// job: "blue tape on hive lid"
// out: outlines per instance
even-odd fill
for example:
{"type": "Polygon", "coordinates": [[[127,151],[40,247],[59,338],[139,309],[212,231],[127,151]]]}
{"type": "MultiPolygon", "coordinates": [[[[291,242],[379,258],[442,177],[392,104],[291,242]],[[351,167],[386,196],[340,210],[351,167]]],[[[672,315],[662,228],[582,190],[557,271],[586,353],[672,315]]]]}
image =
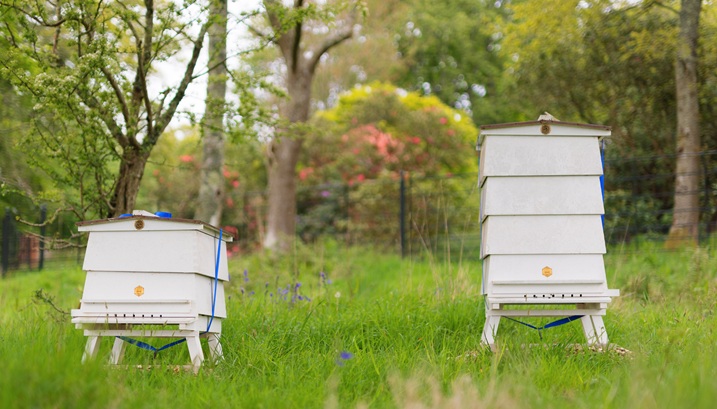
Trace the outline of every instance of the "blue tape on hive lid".
{"type": "Polygon", "coordinates": [[[156,212],[155,215],[162,218],[172,218],[172,214],[169,212],[163,212],[159,211],[161,212],[156,212]]]}
{"type": "Polygon", "coordinates": [[[122,214],[118,217],[121,218],[130,217],[133,215],[128,213],[126,214],[122,214]]]}

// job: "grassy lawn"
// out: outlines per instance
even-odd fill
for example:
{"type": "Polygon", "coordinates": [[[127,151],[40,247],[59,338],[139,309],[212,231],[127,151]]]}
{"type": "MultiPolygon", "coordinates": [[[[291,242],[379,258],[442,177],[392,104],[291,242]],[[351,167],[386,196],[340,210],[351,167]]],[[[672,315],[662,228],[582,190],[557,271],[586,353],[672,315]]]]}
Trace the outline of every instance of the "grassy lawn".
{"type": "MultiPolygon", "coordinates": [[[[469,408],[609,408],[713,408],[717,399],[717,278],[717,259],[710,247],[668,253],[646,242],[635,252],[623,253],[620,248],[611,249],[606,259],[610,288],[619,288],[623,294],[610,305],[605,320],[611,342],[630,351],[595,352],[573,347],[584,340],[578,321],[540,332],[503,319],[499,333],[497,354],[479,347],[484,318],[480,287],[480,264],[473,262],[411,261],[359,249],[347,249],[331,244],[303,248],[283,259],[260,255],[230,259],[231,282],[227,289],[228,318],[224,323],[222,342],[226,359],[218,365],[205,365],[198,374],[175,370],[174,364],[188,364],[187,347],[179,346],[157,354],[129,346],[124,360],[133,367],[120,369],[104,365],[112,344],[105,339],[98,360],[80,364],[85,338],[70,322],[69,309],[78,307],[85,275],[78,264],[48,265],[43,272],[14,273],[0,282],[0,407],[184,408],[189,407],[304,408],[326,407],[469,408]]],[[[545,324],[539,319],[532,319],[533,325],[545,324]]]]}

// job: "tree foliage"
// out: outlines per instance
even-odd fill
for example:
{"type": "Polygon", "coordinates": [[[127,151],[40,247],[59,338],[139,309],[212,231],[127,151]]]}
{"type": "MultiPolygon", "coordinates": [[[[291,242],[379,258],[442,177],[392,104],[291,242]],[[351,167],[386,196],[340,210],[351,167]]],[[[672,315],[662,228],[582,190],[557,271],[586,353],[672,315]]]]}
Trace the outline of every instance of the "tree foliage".
{"type": "Polygon", "coordinates": [[[72,186],[76,191],[64,199],[81,219],[102,216],[115,216],[132,210],[149,154],[174,116],[190,82],[196,77],[194,71],[207,28],[205,12],[200,2],[112,1],[81,0],[24,2],[13,0],[1,0],[0,9],[7,23],[0,30],[2,41],[7,45],[0,66],[0,73],[25,94],[31,94],[35,102],[32,126],[34,139],[28,140],[28,149],[36,155],[35,163],[43,167],[59,186],[72,186]],[[182,72],[179,82],[157,91],[156,65],[174,58],[187,45],[190,53],[185,63],[176,63],[182,72]]]}
{"type": "Polygon", "coordinates": [[[463,112],[449,107],[434,96],[422,96],[415,92],[407,92],[386,83],[372,83],[343,94],[335,108],[318,112],[314,120],[315,129],[322,130],[307,140],[299,171],[299,178],[306,183],[318,184],[337,181],[351,184],[386,176],[397,177],[401,171],[430,176],[449,172],[458,173],[476,170],[475,159],[471,154],[478,133],[470,118],[463,112]]]}
{"type": "MultiPolygon", "coordinates": [[[[423,96],[416,92],[407,92],[390,84],[374,82],[342,94],[336,106],[329,110],[317,112],[312,121],[313,128],[318,132],[306,140],[299,167],[300,188],[298,233],[305,240],[310,240],[321,234],[348,234],[358,242],[389,242],[397,239],[395,229],[385,229],[387,212],[398,215],[400,178],[410,176],[415,183],[414,192],[418,199],[422,180],[436,176],[477,171],[474,149],[477,131],[470,117],[463,111],[449,107],[434,96],[423,96]]],[[[467,198],[457,185],[446,179],[441,186],[442,197],[438,200],[416,200],[411,202],[410,209],[412,223],[410,229],[419,233],[426,243],[436,232],[422,215],[436,214],[435,208],[450,197],[454,208],[469,208],[459,205],[467,198]]],[[[446,216],[445,222],[459,227],[466,215],[455,211],[446,216]]]]}
{"type": "Polygon", "coordinates": [[[395,41],[404,69],[403,75],[397,80],[397,84],[409,90],[418,91],[426,95],[436,95],[445,103],[470,114],[476,123],[487,123],[507,121],[506,116],[512,116],[511,109],[500,101],[505,101],[501,74],[504,57],[499,53],[502,34],[496,30],[493,22],[507,13],[506,6],[500,1],[453,0],[437,2],[428,0],[411,0],[407,12],[397,16],[395,30],[395,41]]]}

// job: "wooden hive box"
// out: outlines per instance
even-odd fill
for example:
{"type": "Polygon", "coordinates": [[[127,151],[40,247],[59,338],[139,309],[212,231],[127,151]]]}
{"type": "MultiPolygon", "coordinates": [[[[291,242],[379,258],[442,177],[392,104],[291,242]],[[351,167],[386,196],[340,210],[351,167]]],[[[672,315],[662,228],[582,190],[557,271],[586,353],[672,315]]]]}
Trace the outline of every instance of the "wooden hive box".
{"type": "MultiPolygon", "coordinates": [[[[78,222],[78,231],[90,233],[83,265],[86,277],[80,308],[72,311],[72,322],[89,337],[83,360],[96,355],[100,336],[136,336],[185,338],[189,347],[192,364],[196,369],[204,359],[199,340],[200,336],[208,338],[212,356],[221,357],[220,337],[222,321],[226,316],[224,284],[229,278],[225,244],[233,239],[217,228],[196,220],[158,217],[142,210],[126,217],[78,222]],[[157,330],[157,326],[170,328],[157,330]]],[[[112,363],[118,363],[124,350],[124,342],[118,338],[115,342],[111,359],[112,363]]]]}
{"type": "Polygon", "coordinates": [[[501,316],[580,316],[589,343],[607,344],[608,340],[602,319],[608,302],[619,292],[608,289],[603,259],[606,249],[603,230],[603,214],[601,139],[610,135],[610,127],[562,122],[551,118],[527,122],[483,126],[479,135],[481,207],[481,257],[483,261],[483,293],[486,299],[486,323],[483,334],[483,342],[492,346],[501,316]],[[538,308],[510,308],[516,305],[562,306],[554,309],[538,308]],[[564,309],[569,304],[575,305],[574,309],[564,309]]]}

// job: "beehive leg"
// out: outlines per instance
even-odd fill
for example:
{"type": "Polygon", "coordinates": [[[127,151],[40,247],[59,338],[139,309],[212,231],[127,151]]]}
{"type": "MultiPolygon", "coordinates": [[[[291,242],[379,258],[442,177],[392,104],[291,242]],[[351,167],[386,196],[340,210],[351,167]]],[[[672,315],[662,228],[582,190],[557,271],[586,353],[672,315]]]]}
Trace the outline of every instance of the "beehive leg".
{"type": "Polygon", "coordinates": [[[204,355],[201,346],[199,335],[197,332],[195,335],[188,336],[186,337],[188,349],[189,349],[190,359],[196,373],[204,360],[204,355]]]}
{"type": "Polygon", "coordinates": [[[497,333],[498,327],[500,320],[500,316],[488,315],[484,326],[482,337],[482,344],[490,346],[491,349],[495,349],[495,337],[497,333]]]}
{"type": "Polygon", "coordinates": [[[209,333],[207,338],[208,342],[209,350],[210,355],[213,361],[216,362],[223,358],[223,354],[222,347],[220,341],[220,334],[216,333],[209,333]]]}
{"type": "Polygon", "coordinates": [[[609,341],[602,317],[598,315],[586,315],[581,318],[584,333],[586,337],[588,345],[596,345],[607,346],[609,341]]]}
{"type": "Polygon", "coordinates": [[[84,354],[83,352],[82,362],[86,362],[87,360],[95,358],[99,349],[99,336],[89,336],[86,344],[84,354]]]}
{"type": "Polygon", "coordinates": [[[124,354],[125,348],[125,342],[119,338],[115,338],[110,358],[110,364],[118,364],[122,359],[124,354]]]}

